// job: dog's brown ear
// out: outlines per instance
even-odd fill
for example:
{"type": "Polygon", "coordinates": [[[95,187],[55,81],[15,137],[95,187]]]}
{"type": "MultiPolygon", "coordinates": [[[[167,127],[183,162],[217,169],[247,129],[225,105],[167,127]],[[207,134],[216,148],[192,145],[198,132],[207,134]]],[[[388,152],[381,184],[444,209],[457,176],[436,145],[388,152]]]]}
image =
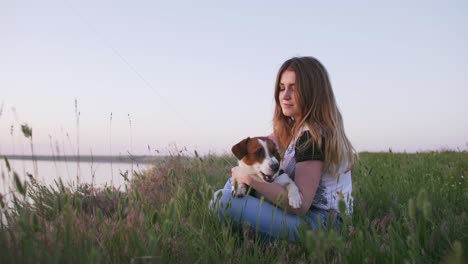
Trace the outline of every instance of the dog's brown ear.
{"type": "Polygon", "coordinates": [[[247,146],[248,142],[250,139],[250,137],[247,137],[235,145],[233,146],[231,150],[238,160],[241,160],[247,153],[247,146]]]}

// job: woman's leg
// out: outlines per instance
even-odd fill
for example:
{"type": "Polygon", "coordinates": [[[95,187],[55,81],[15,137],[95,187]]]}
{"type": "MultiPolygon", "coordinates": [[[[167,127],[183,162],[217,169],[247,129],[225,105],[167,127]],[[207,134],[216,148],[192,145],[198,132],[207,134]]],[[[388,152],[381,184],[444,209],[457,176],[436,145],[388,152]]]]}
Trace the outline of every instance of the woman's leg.
{"type": "MultiPolygon", "coordinates": [[[[290,240],[296,240],[299,234],[298,229],[300,225],[306,224],[306,228],[314,229],[318,229],[320,225],[326,227],[330,213],[326,210],[317,208],[311,208],[303,218],[299,216],[287,213],[284,209],[278,207],[268,202],[249,195],[242,198],[237,198],[232,196],[230,178],[226,183],[223,189],[216,191],[214,195],[214,199],[210,201],[210,208],[216,208],[220,220],[227,221],[237,225],[247,222],[253,230],[258,231],[263,238],[287,238],[290,240]]],[[[332,219],[334,225],[341,225],[340,219],[332,219]]]]}
{"type": "Polygon", "coordinates": [[[214,200],[210,201],[210,206],[215,206],[220,219],[229,221],[234,224],[239,225],[245,222],[249,223],[250,227],[254,230],[259,232],[263,237],[288,238],[294,241],[298,235],[297,227],[305,222],[302,218],[296,215],[286,213],[285,210],[278,207],[268,202],[249,195],[242,198],[236,198],[232,196],[230,179],[223,188],[214,193],[214,200]]]}

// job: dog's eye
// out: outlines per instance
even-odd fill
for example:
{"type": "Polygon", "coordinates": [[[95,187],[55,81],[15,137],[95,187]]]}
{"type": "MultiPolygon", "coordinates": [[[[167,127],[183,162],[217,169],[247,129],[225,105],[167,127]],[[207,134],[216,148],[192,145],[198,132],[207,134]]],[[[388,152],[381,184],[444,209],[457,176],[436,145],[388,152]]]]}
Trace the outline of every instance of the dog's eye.
{"type": "Polygon", "coordinates": [[[264,153],[262,149],[259,150],[255,152],[256,157],[261,158],[265,157],[264,156],[264,153]]]}
{"type": "Polygon", "coordinates": [[[273,152],[273,156],[279,161],[280,159],[280,155],[276,150],[273,152]]]}

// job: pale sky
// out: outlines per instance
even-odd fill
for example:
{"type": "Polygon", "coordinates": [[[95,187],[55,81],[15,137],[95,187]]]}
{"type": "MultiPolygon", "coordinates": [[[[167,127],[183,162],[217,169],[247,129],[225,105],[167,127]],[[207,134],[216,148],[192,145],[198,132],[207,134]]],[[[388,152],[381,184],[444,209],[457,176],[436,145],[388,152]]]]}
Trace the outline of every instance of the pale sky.
{"type": "Polygon", "coordinates": [[[156,150],[165,151],[175,145],[202,152],[229,153],[231,146],[246,136],[269,135],[274,104],[273,88],[277,70],[283,62],[293,56],[314,56],[322,62],[329,72],[336,97],[344,118],[346,132],[358,151],[413,151],[468,148],[468,1],[387,1],[381,4],[374,1],[260,1],[133,1],[70,0],[14,1],[0,0],[0,154],[30,154],[29,142],[20,134],[20,124],[27,123],[32,127],[35,154],[50,154],[58,143],[61,153],[76,154],[78,137],[81,154],[154,154],[156,150]],[[75,98],[80,113],[78,130],[75,115],[75,98]]]}

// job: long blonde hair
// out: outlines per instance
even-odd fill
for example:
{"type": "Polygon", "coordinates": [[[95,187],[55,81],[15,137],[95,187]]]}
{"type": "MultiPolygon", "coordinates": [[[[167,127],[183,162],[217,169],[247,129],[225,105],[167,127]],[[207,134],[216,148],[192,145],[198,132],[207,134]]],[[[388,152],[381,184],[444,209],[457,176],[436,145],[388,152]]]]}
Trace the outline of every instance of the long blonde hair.
{"type": "Polygon", "coordinates": [[[324,138],[324,163],[323,170],[327,172],[331,175],[337,175],[342,165],[346,164],[350,170],[354,166],[355,160],[355,151],[351,143],[345,134],[342,116],[338,108],[326,68],[315,58],[311,57],[294,57],[284,62],[280,68],[276,78],[274,95],[276,104],[274,112],[273,123],[274,135],[279,145],[280,151],[283,154],[291,141],[300,131],[304,126],[308,127],[311,134],[310,144],[317,141],[321,149],[322,138],[324,138]],[[279,97],[281,76],[286,70],[294,71],[296,76],[296,89],[295,98],[297,103],[299,103],[302,118],[298,123],[283,114],[279,97]]]}

